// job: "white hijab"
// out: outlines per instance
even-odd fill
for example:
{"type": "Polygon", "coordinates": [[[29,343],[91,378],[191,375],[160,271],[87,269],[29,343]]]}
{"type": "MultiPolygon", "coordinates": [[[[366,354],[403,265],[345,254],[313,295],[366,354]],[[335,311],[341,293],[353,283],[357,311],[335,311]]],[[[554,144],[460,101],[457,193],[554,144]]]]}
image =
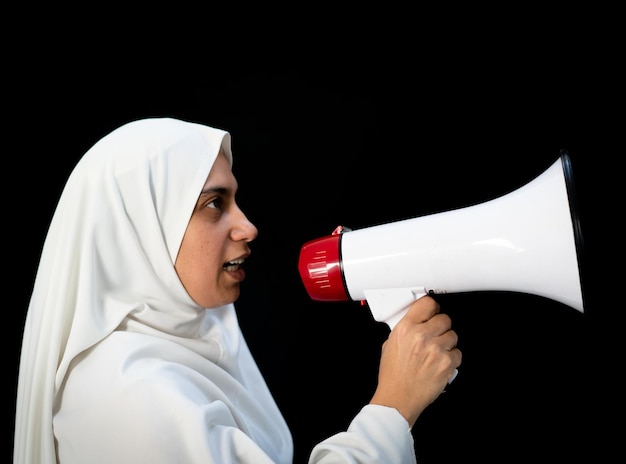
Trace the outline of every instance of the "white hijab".
{"type": "MultiPolygon", "coordinates": [[[[56,462],[53,428],[53,415],[73,360],[117,330],[148,334],[175,342],[219,365],[243,385],[262,390],[266,401],[273,402],[240,331],[233,305],[206,310],[194,303],[181,284],[173,266],[194,205],[221,147],[232,163],[230,135],[222,130],[171,118],[153,118],[128,123],[98,141],[77,164],[63,191],[45,240],[30,302],[24,332],[18,382],[14,458],[16,464],[34,463],[51,464],[56,462]]],[[[291,452],[291,437],[275,405],[268,408],[266,420],[274,424],[275,446],[285,448],[287,457],[291,452]]]]}

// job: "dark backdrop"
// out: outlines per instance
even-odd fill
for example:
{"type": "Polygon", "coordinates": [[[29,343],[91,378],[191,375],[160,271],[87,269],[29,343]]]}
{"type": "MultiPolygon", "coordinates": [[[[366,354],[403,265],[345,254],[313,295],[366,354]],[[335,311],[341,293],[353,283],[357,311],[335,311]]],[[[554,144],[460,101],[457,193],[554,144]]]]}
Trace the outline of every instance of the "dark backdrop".
{"type": "Polygon", "coordinates": [[[375,70],[371,63],[351,66],[299,66],[262,70],[251,66],[168,78],[149,73],[122,72],[105,78],[94,70],[16,83],[10,134],[17,146],[4,156],[13,160],[4,182],[12,182],[9,196],[11,237],[7,246],[19,253],[9,284],[18,288],[14,311],[15,351],[10,360],[15,375],[21,328],[42,242],[62,185],[77,159],[98,139],[121,124],[140,117],[173,116],[227,128],[233,135],[234,169],[240,183],[239,203],[261,232],[253,245],[238,311],[248,342],[293,432],[297,462],[302,462],[313,444],[347,427],[354,414],[368,401],[375,387],[380,346],[387,334],[387,327],[372,320],[368,310],[357,303],[316,303],[309,300],[296,272],[300,246],[306,241],[329,233],[339,224],[356,228],[480,203],[516,189],[546,170],[566,148],[571,156],[585,245],[581,258],[586,314],[534,295],[485,293],[440,296],[443,311],[451,315],[465,357],[457,380],[421,417],[413,430],[420,464],[452,462],[507,462],[511,458],[582,463],[601,424],[593,412],[610,413],[600,400],[611,394],[618,369],[607,372],[595,352],[597,336],[612,326],[611,312],[599,304],[598,269],[593,263],[601,213],[596,210],[615,151],[608,141],[619,127],[605,111],[612,103],[613,91],[582,79],[574,61],[521,62],[514,59],[494,67],[472,61],[468,67],[399,68],[388,64],[375,70]],[[600,398],[595,392],[599,383],[603,392],[600,398]],[[596,323],[603,314],[602,330],[596,323]]]}

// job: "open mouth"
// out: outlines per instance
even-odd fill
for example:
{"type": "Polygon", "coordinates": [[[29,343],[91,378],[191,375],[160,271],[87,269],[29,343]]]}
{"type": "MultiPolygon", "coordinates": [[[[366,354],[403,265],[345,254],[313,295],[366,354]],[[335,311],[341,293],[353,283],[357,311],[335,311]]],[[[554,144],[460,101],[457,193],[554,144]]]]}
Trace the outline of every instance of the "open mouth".
{"type": "Polygon", "coordinates": [[[223,269],[227,271],[232,272],[239,270],[241,266],[244,262],[245,260],[241,258],[240,259],[236,259],[225,263],[224,262],[223,269]]]}

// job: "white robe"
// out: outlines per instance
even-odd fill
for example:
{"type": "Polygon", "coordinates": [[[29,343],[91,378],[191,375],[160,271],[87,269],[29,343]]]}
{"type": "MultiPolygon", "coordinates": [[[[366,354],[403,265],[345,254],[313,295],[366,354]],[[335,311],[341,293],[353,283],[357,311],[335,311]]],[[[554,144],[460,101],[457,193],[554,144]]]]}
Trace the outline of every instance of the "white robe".
{"type": "MultiPolygon", "coordinates": [[[[93,146],[77,164],[63,191],[44,244],[26,320],[19,373],[13,464],[184,463],[290,463],[294,454],[291,434],[244,340],[233,305],[207,309],[198,307],[184,290],[173,265],[195,202],[221,147],[232,161],[229,134],[223,130],[169,118],[155,118],[131,122],[113,131],[93,146]]],[[[323,441],[311,452],[310,463],[415,463],[413,440],[408,424],[395,409],[368,404],[359,412],[347,430],[323,441]]]]}

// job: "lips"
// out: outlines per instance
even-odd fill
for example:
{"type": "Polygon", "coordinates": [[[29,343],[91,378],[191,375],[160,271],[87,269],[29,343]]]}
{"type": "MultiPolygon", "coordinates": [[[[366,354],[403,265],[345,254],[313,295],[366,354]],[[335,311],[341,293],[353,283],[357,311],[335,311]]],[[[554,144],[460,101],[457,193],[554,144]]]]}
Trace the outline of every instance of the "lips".
{"type": "Polygon", "coordinates": [[[223,269],[230,272],[234,272],[240,269],[240,267],[244,262],[245,261],[242,257],[238,259],[232,260],[227,262],[223,264],[223,269]]]}
{"type": "Polygon", "coordinates": [[[240,258],[228,261],[223,265],[224,271],[233,279],[237,282],[242,282],[245,278],[245,272],[242,266],[245,260],[244,258],[240,258]]]}

